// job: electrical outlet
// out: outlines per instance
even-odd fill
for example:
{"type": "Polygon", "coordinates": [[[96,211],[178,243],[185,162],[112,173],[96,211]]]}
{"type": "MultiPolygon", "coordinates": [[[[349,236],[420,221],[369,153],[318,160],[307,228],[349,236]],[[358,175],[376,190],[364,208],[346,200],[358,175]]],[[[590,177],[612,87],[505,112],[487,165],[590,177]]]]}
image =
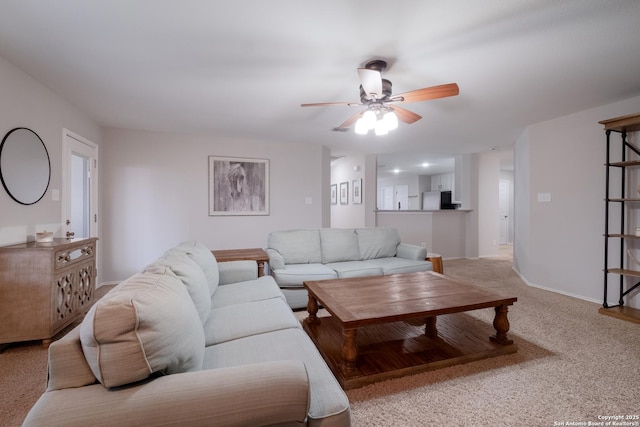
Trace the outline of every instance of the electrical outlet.
{"type": "Polygon", "coordinates": [[[551,193],[538,193],[537,197],[537,201],[540,202],[544,202],[548,203],[551,202],[551,193]]]}

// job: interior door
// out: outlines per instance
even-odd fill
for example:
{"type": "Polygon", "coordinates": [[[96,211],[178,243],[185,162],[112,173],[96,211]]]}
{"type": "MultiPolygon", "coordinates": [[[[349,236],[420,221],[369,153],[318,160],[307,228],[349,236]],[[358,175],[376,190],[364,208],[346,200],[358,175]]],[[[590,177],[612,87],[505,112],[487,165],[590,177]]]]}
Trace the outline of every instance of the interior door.
{"type": "Polygon", "coordinates": [[[82,238],[97,237],[98,231],[97,202],[98,198],[97,174],[98,156],[98,146],[94,143],[83,138],[65,129],[63,137],[63,210],[62,214],[64,231],[67,237],[82,238]]]}
{"type": "Polygon", "coordinates": [[[508,239],[509,219],[508,215],[509,207],[509,182],[505,180],[500,180],[499,183],[499,239],[501,245],[508,244],[508,239]]]}
{"type": "Polygon", "coordinates": [[[381,189],[382,193],[382,203],[380,207],[378,208],[381,210],[392,210],[394,209],[393,204],[394,198],[394,194],[393,187],[385,187],[381,189]]]}
{"type": "Polygon", "coordinates": [[[394,210],[408,210],[408,185],[402,185],[400,186],[395,186],[394,189],[395,196],[394,205],[394,210]]]}

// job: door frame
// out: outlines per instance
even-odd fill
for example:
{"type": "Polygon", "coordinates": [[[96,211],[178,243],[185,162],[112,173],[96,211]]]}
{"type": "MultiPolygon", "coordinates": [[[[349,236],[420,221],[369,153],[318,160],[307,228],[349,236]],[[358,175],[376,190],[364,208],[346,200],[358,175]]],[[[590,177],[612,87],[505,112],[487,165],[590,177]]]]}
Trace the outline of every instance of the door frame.
{"type": "Polygon", "coordinates": [[[98,237],[98,174],[98,162],[99,148],[97,144],[65,128],[63,132],[62,144],[63,148],[62,157],[62,201],[61,205],[62,215],[62,229],[63,235],[70,230],[66,222],[70,216],[71,204],[71,178],[70,173],[72,153],[82,154],[90,159],[89,169],[90,173],[90,206],[89,237],[98,237]]]}

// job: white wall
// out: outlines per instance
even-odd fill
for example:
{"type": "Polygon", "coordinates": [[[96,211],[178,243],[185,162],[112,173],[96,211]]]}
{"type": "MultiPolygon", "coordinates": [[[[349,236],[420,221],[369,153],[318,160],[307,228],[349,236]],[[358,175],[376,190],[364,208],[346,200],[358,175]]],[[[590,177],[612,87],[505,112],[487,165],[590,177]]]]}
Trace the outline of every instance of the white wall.
{"type": "Polygon", "coordinates": [[[331,206],[331,227],[336,228],[350,228],[365,227],[366,210],[372,202],[370,199],[371,192],[368,188],[369,182],[366,178],[367,160],[364,156],[350,156],[337,159],[332,162],[331,171],[331,184],[337,184],[338,192],[338,203],[331,206]],[[353,192],[352,181],[356,179],[362,179],[362,204],[353,204],[353,192]],[[348,182],[348,204],[344,205],[340,204],[340,184],[344,182],[348,182]]]}
{"type": "MultiPolygon", "coordinates": [[[[53,201],[51,194],[54,189],[62,191],[62,143],[63,129],[66,128],[100,145],[102,137],[100,128],[88,117],[66,101],[7,61],[0,56],[0,139],[5,136],[7,132],[16,127],[28,127],[38,134],[46,146],[51,161],[51,178],[47,192],[40,201],[32,205],[21,205],[12,199],[0,185],[0,245],[20,243],[33,239],[36,231],[54,231],[56,237],[61,237],[62,219],[61,203],[67,196],[61,193],[61,200],[53,201]]],[[[101,254],[99,241],[98,248],[98,269],[100,272],[100,262],[101,254]]]]}
{"type": "Polygon", "coordinates": [[[529,135],[529,129],[526,129],[519,137],[514,145],[514,233],[513,256],[513,264],[514,268],[523,278],[530,277],[532,267],[528,261],[530,244],[530,207],[531,203],[530,188],[529,135]]]}
{"type": "MultiPolygon", "coordinates": [[[[603,249],[605,177],[605,134],[599,121],[640,111],[640,96],[622,101],[580,112],[530,126],[515,144],[516,216],[516,229],[514,257],[514,266],[529,284],[546,288],[601,303],[603,298],[603,249]],[[537,195],[542,192],[552,193],[552,203],[537,202],[537,195]]],[[[636,297],[627,301],[633,306],[640,307],[640,298],[636,297]]],[[[609,298],[612,303],[617,299],[617,292],[611,292],[609,298]]]]}
{"type": "Polygon", "coordinates": [[[126,278],[154,260],[172,246],[185,240],[196,239],[213,249],[266,247],[269,231],[297,228],[317,228],[329,223],[323,203],[328,203],[328,179],[329,153],[326,148],[316,145],[273,143],[218,137],[214,135],[193,135],[106,129],[104,135],[104,148],[101,153],[106,172],[101,178],[103,201],[105,269],[103,279],[109,281],[126,278]],[[208,159],[209,155],[270,159],[270,216],[208,216],[208,159]]]}
{"type": "Polygon", "coordinates": [[[479,162],[478,185],[478,253],[480,257],[489,257],[498,255],[499,251],[499,187],[500,165],[500,157],[499,153],[495,151],[479,154],[478,158],[479,162]]]}

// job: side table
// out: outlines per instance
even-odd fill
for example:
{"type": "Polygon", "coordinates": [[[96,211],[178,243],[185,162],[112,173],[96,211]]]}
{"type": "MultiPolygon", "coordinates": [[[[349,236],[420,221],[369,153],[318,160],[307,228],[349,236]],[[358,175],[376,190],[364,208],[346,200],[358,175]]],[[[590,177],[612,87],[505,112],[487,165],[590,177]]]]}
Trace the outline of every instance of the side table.
{"type": "Polygon", "coordinates": [[[256,261],[258,266],[258,276],[264,276],[265,272],[265,263],[268,262],[268,255],[262,248],[250,248],[248,249],[215,250],[211,251],[218,262],[222,262],[246,260],[256,261]]]}
{"type": "Polygon", "coordinates": [[[433,266],[433,271],[438,273],[443,274],[443,263],[441,255],[436,253],[427,253],[426,260],[431,262],[433,266]]]}

